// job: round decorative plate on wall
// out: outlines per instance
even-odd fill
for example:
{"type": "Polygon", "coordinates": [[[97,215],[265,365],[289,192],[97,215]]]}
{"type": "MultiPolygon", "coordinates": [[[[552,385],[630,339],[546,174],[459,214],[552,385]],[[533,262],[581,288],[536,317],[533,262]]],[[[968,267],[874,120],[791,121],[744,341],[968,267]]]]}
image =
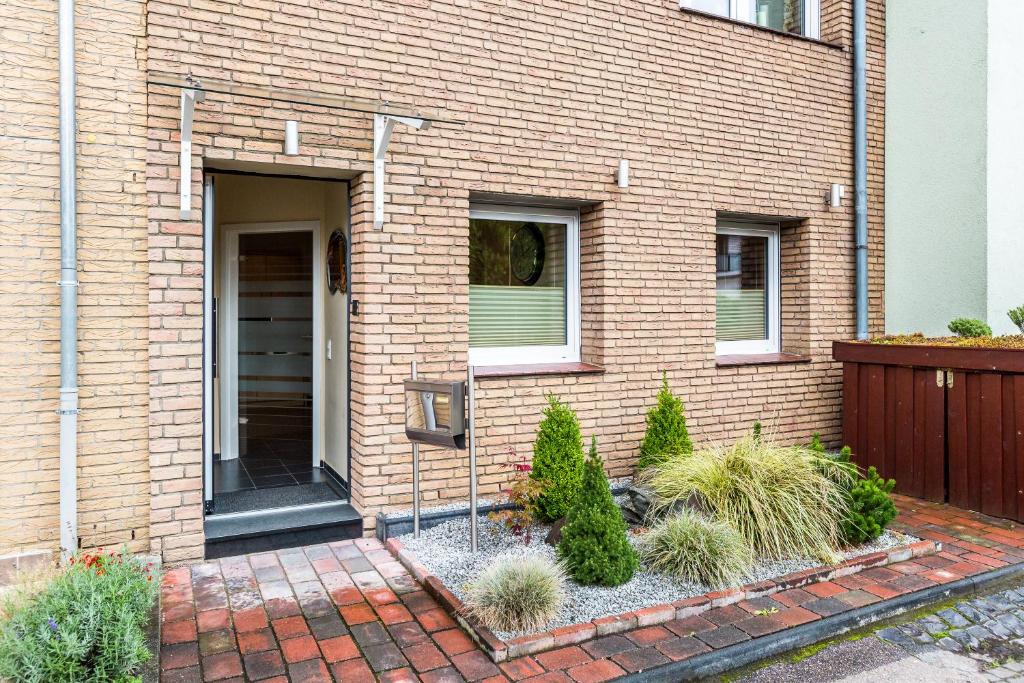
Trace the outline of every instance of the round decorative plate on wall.
{"type": "Polygon", "coordinates": [[[344,294],[347,290],[347,241],[342,229],[336,229],[331,234],[328,242],[326,255],[327,273],[327,288],[332,295],[340,291],[344,294]]]}
{"type": "Polygon", "coordinates": [[[516,230],[511,239],[510,250],[510,263],[513,276],[524,285],[533,285],[538,281],[543,271],[545,256],[545,246],[543,234],[535,223],[526,223],[516,230]]]}

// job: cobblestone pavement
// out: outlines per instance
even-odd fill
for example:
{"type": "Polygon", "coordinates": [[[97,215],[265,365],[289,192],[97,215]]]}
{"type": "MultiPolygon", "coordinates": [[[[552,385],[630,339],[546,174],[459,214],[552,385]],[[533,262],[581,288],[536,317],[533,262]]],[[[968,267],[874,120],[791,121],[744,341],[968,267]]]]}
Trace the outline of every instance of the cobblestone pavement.
{"type": "Polygon", "coordinates": [[[878,629],[865,638],[844,641],[833,644],[800,661],[776,663],[758,670],[740,679],[744,683],[780,683],[793,681],[844,682],[865,681],[979,682],[1002,681],[1024,683],[1024,585],[980,597],[968,598],[930,614],[878,629]]]}

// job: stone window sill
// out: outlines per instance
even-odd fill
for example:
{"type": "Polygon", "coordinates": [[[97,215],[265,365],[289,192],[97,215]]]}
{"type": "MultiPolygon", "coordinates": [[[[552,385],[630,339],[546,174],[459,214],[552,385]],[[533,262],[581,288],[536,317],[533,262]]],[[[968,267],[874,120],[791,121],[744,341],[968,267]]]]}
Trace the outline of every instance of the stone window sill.
{"type": "Polygon", "coordinates": [[[474,368],[475,378],[480,379],[516,377],[554,376],[561,375],[580,375],[603,374],[605,371],[603,367],[579,362],[575,363],[557,363],[487,366],[478,366],[474,368]]]}
{"type": "Polygon", "coordinates": [[[792,364],[809,363],[811,360],[810,356],[787,353],[774,353],[772,354],[728,355],[716,356],[716,366],[721,367],[733,367],[757,365],[771,365],[792,364]]]}

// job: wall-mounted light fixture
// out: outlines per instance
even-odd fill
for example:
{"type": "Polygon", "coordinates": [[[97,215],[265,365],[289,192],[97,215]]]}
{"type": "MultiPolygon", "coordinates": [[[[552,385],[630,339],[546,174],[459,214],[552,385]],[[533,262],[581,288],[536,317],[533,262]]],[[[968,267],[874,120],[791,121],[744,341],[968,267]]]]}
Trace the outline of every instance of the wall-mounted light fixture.
{"type": "Polygon", "coordinates": [[[299,155],[299,139],[298,122],[294,120],[288,120],[285,124],[284,154],[291,156],[299,155]]]}
{"type": "Polygon", "coordinates": [[[826,198],[830,207],[836,208],[841,206],[841,201],[845,193],[845,186],[838,183],[833,183],[831,186],[826,198]]]}
{"type": "Polygon", "coordinates": [[[626,159],[621,159],[618,164],[618,168],[615,175],[618,187],[623,188],[629,188],[629,161],[626,159]]]}

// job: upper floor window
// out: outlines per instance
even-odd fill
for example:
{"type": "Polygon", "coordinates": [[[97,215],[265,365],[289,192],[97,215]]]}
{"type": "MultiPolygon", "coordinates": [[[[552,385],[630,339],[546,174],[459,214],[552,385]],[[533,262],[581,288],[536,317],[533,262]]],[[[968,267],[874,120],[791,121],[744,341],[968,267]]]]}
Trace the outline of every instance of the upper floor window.
{"type": "Polygon", "coordinates": [[[820,39],[820,0],[680,0],[681,7],[724,16],[780,31],[820,39]]]}
{"type": "Polygon", "coordinates": [[[580,325],[579,228],[578,211],[559,209],[479,206],[471,208],[469,237],[470,257],[469,290],[469,361],[475,365],[500,365],[575,362],[580,361],[580,325]]]}

